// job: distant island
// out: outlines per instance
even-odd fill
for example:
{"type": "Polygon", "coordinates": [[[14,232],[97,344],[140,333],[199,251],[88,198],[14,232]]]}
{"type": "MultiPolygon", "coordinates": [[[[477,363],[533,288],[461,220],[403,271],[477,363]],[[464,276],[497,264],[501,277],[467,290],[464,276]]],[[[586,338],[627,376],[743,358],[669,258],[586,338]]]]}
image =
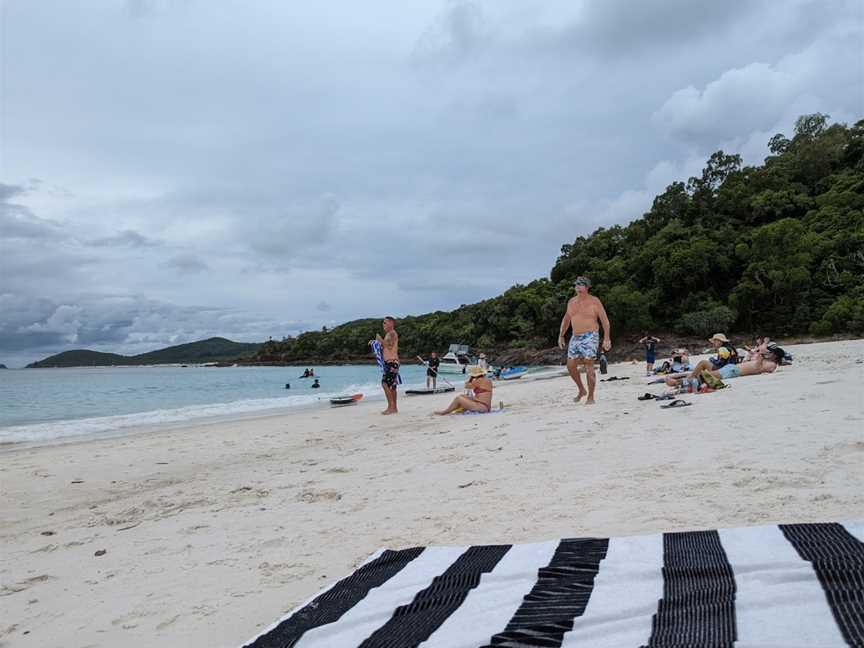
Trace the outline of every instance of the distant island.
{"type": "Polygon", "coordinates": [[[7,366],[4,364],[0,364],[0,369],[7,369],[7,366]]]}
{"type": "Polygon", "coordinates": [[[169,347],[141,354],[130,356],[81,349],[66,351],[27,365],[27,368],[47,368],[93,366],[173,364],[192,363],[204,363],[229,361],[240,356],[257,353],[261,345],[257,343],[238,343],[219,336],[208,339],[169,347]]]}

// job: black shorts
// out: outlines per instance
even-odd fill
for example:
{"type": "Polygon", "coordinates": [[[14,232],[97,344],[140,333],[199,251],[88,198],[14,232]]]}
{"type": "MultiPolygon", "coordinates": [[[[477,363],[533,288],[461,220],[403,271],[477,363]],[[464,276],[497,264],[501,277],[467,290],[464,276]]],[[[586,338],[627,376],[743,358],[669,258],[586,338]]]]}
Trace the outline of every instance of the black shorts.
{"type": "Polygon", "coordinates": [[[384,372],[382,376],[382,385],[391,389],[396,389],[400,381],[399,370],[400,365],[398,361],[386,361],[384,364],[384,372]]]}
{"type": "Polygon", "coordinates": [[[426,374],[429,377],[437,378],[437,371],[436,369],[428,368],[426,374]]]}

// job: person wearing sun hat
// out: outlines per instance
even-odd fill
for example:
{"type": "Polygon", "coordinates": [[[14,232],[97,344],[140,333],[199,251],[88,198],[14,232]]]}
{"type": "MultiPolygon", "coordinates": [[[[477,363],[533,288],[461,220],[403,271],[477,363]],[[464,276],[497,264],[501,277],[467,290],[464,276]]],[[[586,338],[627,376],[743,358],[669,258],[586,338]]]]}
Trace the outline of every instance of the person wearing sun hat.
{"type": "Polygon", "coordinates": [[[727,364],[737,364],[739,360],[737,351],[731,341],[722,333],[716,333],[708,340],[715,348],[717,353],[716,357],[709,359],[714,369],[718,369],[727,364]]]}
{"type": "Polygon", "coordinates": [[[459,395],[454,398],[446,409],[434,412],[438,415],[447,415],[460,408],[465,411],[484,413],[491,411],[491,407],[493,392],[493,384],[486,376],[486,371],[477,365],[469,370],[469,377],[465,384],[465,388],[472,391],[472,396],[459,395]]]}

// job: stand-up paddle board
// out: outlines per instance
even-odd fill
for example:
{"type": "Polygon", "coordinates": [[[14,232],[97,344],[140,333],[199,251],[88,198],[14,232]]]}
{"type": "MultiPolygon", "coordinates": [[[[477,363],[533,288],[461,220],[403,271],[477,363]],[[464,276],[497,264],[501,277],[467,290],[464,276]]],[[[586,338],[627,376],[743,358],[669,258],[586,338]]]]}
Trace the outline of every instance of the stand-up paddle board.
{"type": "Polygon", "coordinates": [[[438,387],[434,389],[419,389],[405,390],[405,395],[426,395],[446,393],[455,391],[455,387],[438,387]]]}
{"type": "Polygon", "coordinates": [[[329,399],[332,406],[338,407],[356,404],[360,400],[364,397],[362,393],[356,393],[358,394],[336,396],[329,399]]]}

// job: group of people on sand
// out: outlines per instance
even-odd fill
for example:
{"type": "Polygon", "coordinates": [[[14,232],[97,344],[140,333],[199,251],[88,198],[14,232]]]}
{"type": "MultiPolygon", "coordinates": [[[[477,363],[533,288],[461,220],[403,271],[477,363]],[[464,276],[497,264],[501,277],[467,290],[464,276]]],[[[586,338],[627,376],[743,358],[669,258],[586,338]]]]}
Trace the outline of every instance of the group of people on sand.
{"type": "Polygon", "coordinates": [[[787,353],[768,337],[759,337],[753,347],[745,347],[748,355],[743,359],[734,345],[723,333],[716,333],[708,340],[714,348],[714,355],[697,363],[689,373],[668,375],[665,381],[669,387],[688,387],[692,390],[697,390],[704,384],[711,385],[713,379],[722,381],[740,377],[757,375],[774,372],[785,360],[787,353]]]}
{"type": "MultiPolygon", "coordinates": [[[[567,370],[579,389],[574,401],[579,402],[585,399],[585,404],[593,404],[596,385],[596,374],[594,366],[601,344],[599,329],[603,329],[602,350],[608,352],[611,348],[611,330],[609,320],[601,301],[589,293],[591,282],[588,277],[579,276],[574,283],[574,296],[568,301],[559,331],[559,348],[567,350],[567,370]],[[568,344],[565,336],[571,328],[572,333],[568,344]],[[585,382],[581,379],[584,370],[585,382]]],[[[383,415],[398,414],[397,399],[397,387],[399,383],[399,373],[398,334],[395,329],[396,320],[388,315],[382,322],[384,335],[376,334],[375,340],[368,341],[370,346],[376,342],[381,345],[383,361],[382,386],[387,402],[383,415]]],[[[456,396],[447,408],[435,413],[445,415],[460,410],[471,412],[488,413],[491,409],[494,388],[491,380],[486,376],[487,370],[479,366],[471,368],[465,384],[466,394],[456,396]]],[[[427,365],[427,387],[435,384],[438,372],[438,363],[433,367],[427,365]]]]}
{"type": "MultiPolygon", "coordinates": [[[[388,315],[382,322],[384,337],[377,333],[375,340],[369,340],[370,347],[376,340],[381,346],[383,362],[382,373],[382,386],[387,402],[387,407],[381,414],[390,415],[398,413],[397,400],[400,364],[398,350],[398,334],[395,328],[396,320],[388,315]]],[[[486,375],[486,371],[478,366],[471,368],[465,387],[469,393],[457,396],[446,409],[436,412],[442,415],[451,413],[461,408],[463,411],[489,412],[491,408],[493,385],[486,375]]],[[[433,390],[436,381],[440,364],[437,353],[433,352],[431,360],[427,364],[427,388],[431,382],[433,390]]]]}
{"type": "MultiPolygon", "coordinates": [[[[558,346],[567,353],[567,369],[578,390],[574,400],[589,405],[595,403],[596,375],[594,364],[600,350],[607,352],[611,350],[611,325],[601,300],[590,294],[591,280],[585,276],[578,276],[574,283],[574,295],[568,302],[560,325],[558,346]]],[[[697,387],[713,378],[721,380],[773,372],[789,355],[768,337],[759,337],[753,347],[745,347],[748,355],[743,359],[725,334],[718,333],[709,338],[715,352],[711,358],[701,361],[691,368],[688,351],[682,348],[676,349],[668,361],[661,366],[662,373],[667,373],[666,383],[670,386],[693,385],[697,387]]],[[[395,329],[395,318],[388,316],[383,319],[384,337],[377,333],[376,340],[382,345],[384,361],[382,383],[388,406],[381,414],[397,414],[397,387],[399,380],[398,334],[395,329]]],[[[473,366],[465,383],[466,394],[456,396],[448,407],[434,413],[444,415],[460,410],[484,413],[491,411],[493,384],[487,376],[485,367],[473,366]]],[[[655,374],[656,348],[661,340],[645,333],[640,341],[646,348],[646,374],[655,374]]],[[[427,388],[431,385],[434,390],[439,368],[437,353],[433,352],[427,367],[427,388]]]]}

